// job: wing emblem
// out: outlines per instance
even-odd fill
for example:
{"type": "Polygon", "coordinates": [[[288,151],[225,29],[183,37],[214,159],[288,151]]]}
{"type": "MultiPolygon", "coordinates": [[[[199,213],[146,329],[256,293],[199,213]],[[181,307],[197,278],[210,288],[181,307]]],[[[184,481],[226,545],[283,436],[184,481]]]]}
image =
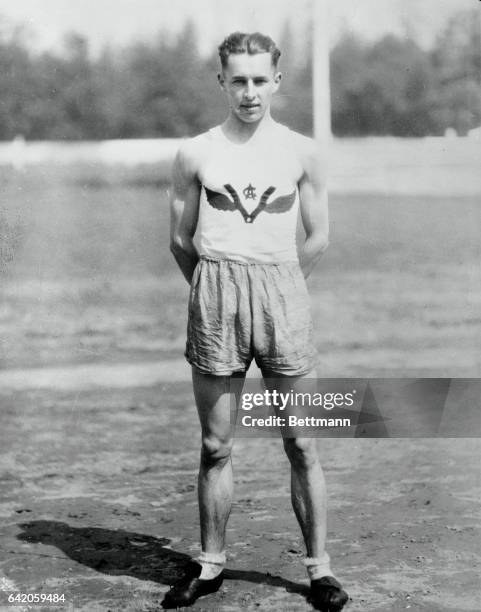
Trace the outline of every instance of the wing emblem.
{"type": "Polygon", "coordinates": [[[222,193],[211,190],[205,186],[204,187],[207,199],[210,205],[217,210],[226,211],[239,211],[246,223],[253,223],[259,214],[263,211],[270,214],[277,214],[286,212],[291,208],[294,203],[296,195],[295,189],[292,193],[283,196],[279,196],[270,202],[267,201],[276,188],[272,186],[265,190],[261,197],[258,205],[252,213],[247,212],[234,188],[229,184],[225,184],[223,188],[228,192],[232,199],[222,193]]]}

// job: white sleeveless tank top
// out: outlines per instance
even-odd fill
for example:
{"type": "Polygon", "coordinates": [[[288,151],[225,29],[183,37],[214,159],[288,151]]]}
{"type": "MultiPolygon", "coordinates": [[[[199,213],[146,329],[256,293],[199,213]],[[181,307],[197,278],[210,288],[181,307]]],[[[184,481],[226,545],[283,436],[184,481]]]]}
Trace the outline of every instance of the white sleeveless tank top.
{"type": "Polygon", "coordinates": [[[287,127],[274,123],[260,135],[243,144],[232,143],[224,134],[220,126],[214,128],[197,138],[203,152],[198,175],[201,185],[199,216],[195,241],[201,256],[235,260],[247,263],[274,263],[288,261],[297,261],[296,234],[299,199],[297,184],[302,174],[302,167],[296,155],[293,135],[287,127]]]}

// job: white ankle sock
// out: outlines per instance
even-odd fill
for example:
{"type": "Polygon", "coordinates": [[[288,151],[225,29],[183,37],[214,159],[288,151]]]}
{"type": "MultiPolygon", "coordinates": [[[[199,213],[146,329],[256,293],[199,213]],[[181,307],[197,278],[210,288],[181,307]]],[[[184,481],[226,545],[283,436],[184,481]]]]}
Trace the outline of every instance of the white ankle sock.
{"type": "Polygon", "coordinates": [[[303,564],[306,566],[308,575],[310,580],[315,580],[327,576],[335,577],[330,568],[330,558],[327,552],[323,552],[325,553],[320,557],[313,557],[315,558],[308,557],[303,560],[303,564]]]}
{"type": "Polygon", "coordinates": [[[225,551],[218,553],[211,553],[202,551],[197,559],[202,569],[199,578],[205,580],[210,580],[218,576],[222,571],[226,562],[226,556],[225,551]]]}

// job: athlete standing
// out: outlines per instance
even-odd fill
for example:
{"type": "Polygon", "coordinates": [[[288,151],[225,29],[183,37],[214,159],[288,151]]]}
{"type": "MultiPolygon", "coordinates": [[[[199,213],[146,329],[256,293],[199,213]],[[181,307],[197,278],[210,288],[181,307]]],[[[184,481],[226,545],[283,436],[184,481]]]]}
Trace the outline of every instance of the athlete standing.
{"type": "MultiPolygon", "coordinates": [[[[238,399],[250,360],[255,359],[266,381],[275,377],[278,391],[295,390],[305,376],[315,376],[315,355],[306,279],[328,245],[328,213],[324,162],[313,141],[272,120],[270,102],[282,79],[277,67],[280,53],[272,39],[263,34],[232,33],[220,46],[221,73],[217,77],[230,105],[226,122],[184,143],[175,159],[171,208],[171,250],[190,287],[186,358],[192,366],[193,385],[202,433],[202,442],[198,486],[202,552],[197,562],[191,565],[185,578],[172,587],[162,603],[164,609],[190,605],[199,597],[220,589],[225,561],[225,533],[232,502],[233,480],[231,454],[234,432],[230,420],[230,392],[234,389],[238,399]],[[299,209],[306,236],[298,255],[296,247],[296,226],[299,209]]],[[[319,610],[339,611],[349,598],[331,572],[326,546],[326,491],[314,438],[290,438],[283,441],[291,467],[291,499],[306,545],[307,555],[304,561],[311,581],[310,602],[319,610]]]]}

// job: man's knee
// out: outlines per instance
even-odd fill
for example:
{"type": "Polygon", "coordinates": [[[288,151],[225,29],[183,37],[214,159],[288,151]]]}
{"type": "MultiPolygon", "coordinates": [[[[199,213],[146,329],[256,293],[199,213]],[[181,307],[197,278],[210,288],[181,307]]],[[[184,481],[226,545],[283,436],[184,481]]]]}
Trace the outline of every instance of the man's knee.
{"type": "Polygon", "coordinates": [[[308,468],[315,464],[318,460],[316,442],[314,438],[286,438],[284,441],[284,448],[290,461],[293,466],[301,468],[308,468]]]}
{"type": "Polygon", "coordinates": [[[230,459],[233,442],[232,438],[224,439],[218,438],[220,437],[210,435],[202,437],[201,460],[203,465],[207,467],[223,467],[230,459]]]}

